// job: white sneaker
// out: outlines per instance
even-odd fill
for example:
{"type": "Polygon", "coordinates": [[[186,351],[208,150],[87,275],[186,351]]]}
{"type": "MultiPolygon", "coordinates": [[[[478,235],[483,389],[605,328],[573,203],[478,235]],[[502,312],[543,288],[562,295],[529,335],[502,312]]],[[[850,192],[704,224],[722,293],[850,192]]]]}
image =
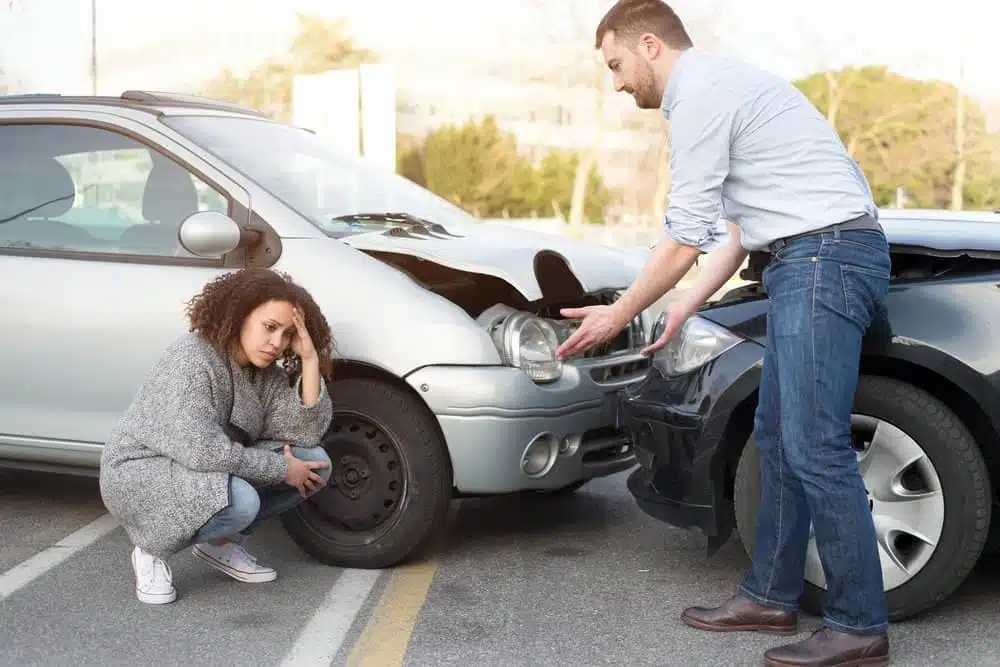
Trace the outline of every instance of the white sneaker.
{"type": "Polygon", "coordinates": [[[136,578],[136,595],[139,601],[149,604],[164,604],[172,602],[176,599],[176,591],[172,583],[172,573],[165,561],[145,552],[136,546],[132,551],[131,560],[136,578]]]}
{"type": "Polygon", "coordinates": [[[257,564],[256,558],[248,553],[239,543],[229,542],[220,546],[216,546],[209,543],[202,543],[195,545],[192,549],[192,553],[220,571],[239,581],[250,583],[260,583],[273,581],[278,577],[275,569],[257,564]]]}

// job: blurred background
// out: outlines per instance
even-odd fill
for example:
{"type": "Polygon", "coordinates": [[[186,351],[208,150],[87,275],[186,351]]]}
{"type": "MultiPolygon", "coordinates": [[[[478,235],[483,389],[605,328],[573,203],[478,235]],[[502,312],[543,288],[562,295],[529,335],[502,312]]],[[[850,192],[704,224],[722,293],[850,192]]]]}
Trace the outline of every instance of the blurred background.
{"type": "MultiPolygon", "coordinates": [[[[641,245],[657,240],[669,186],[667,125],[659,111],[637,111],[631,96],[615,93],[593,42],[595,26],[613,0],[425,0],[416,3],[399,0],[173,0],[168,4],[131,0],[0,0],[0,92],[120,95],[127,88],[194,93],[252,106],[275,118],[307,125],[349,150],[394,170],[485,219],[525,225],[614,245],[641,245]],[[357,91],[367,77],[378,94],[368,95],[369,111],[359,112],[357,91]],[[365,126],[378,124],[384,140],[365,126]]],[[[814,3],[785,0],[678,0],[672,3],[701,49],[741,58],[793,80],[833,124],[868,176],[880,206],[961,209],[1000,209],[1000,77],[996,41],[1000,7],[984,0],[953,0],[943,3],[866,0],[814,3]]]]}

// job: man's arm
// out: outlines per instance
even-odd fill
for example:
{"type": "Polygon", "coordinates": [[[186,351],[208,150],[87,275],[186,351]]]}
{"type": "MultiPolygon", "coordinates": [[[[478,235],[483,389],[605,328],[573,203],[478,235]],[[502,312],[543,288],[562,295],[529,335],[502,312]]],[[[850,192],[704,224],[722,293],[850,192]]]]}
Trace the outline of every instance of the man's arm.
{"type": "Polygon", "coordinates": [[[697,103],[680,100],[670,116],[670,157],[671,187],[665,219],[666,240],[657,246],[637,280],[616,304],[625,323],[664,295],[688,272],[700,254],[713,252],[726,246],[727,239],[724,227],[720,225],[722,186],[729,172],[733,113],[720,104],[712,107],[713,101],[710,97],[697,103]]]}
{"type": "Polygon", "coordinates": [[[734,106],[712,94],[710,85],[700,90],[696,100],[679,100],[671,112],[670,129],[670,153],[671,193],[665,222],[667,238],[656,247],[637,279],[614,305],[562,309],[561,314],[568,318],[583,318],[581,325],[557,350],[557,356],[562,359],[582,353],[594,346],[615,336],[629,321],[675,286],[688,271],[701,253],[708,253],[725,245],[726,236],[719,227],[722,186],[729,172],[731,139],[734,120],[734,106]]]}
{"type": "Polygon", "coordinates": [[[693,286],[676,301],[670,304],[666,310],[667,316],[663,332],[658,339],[642,350],[642,354],[649,355],[664,347],[683,325],[685,321],[705,303],[736,272],[747,256],[747,251],[741,246],[739,226],[728,222],[730,240],[727,245],[709,254],[706,259],[693,286]]]}
{"type": "Polygon", "coordinates": [[[676,302],[676,306],[689,313],[695,312],[733,276],[747,257],[748,251],[742,247],[740,240],[740,230],[738,225],[731,223],[727,223],[730,239],[727,245],[714,251],[707,256],[692,287],[676,302]]]}
{"type": "Polygon", "coordinates": [[[640,312],[646,309],[670,290],[693,266],[695,261],[702,253],[698,248],[681,244],[668,237],[658,244],[651,253],[645,265],[636,280],[615,304],[614,307],[623,326],[640,312]]]}

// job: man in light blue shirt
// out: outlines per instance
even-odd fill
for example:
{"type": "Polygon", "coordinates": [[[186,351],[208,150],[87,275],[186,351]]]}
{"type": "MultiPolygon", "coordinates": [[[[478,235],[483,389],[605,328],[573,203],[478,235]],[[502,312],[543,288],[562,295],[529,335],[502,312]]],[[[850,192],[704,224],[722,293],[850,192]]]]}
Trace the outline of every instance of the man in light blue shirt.
{"type": "Polygon", "coordinates": [[[694,49],[679,17],[661,0],[620,0],[603,18],[596,31],[596,47],[601,50],[617,90],[631,94],[640,109],[661,109],[670,122],[671,191],[664,223],[667,237],[656,247],[636,281],[614,305],[562,310],[564,317],[583,318],[580,327],[557,351],[561,358],[577,355],[617,334],[634,317],[674,287],[703,253],[708,253],[694,287],[668,308],[664,334],[643,351],[648,354],[664,346],[683,323],[740,268],[750,249],[771,254],[762,281],[770,301],[765,352],[753,435],[761,454],[761,503],[753,564],[735,596],[716,608],[691,607],[681,615],[685,623],[706,630],[795,631],[811,519],[827,582],[824,628],[807,640],[766,651],[768,665],[888,664],[887,607],[873,522],[851,439],[850,419],[857,382],[862,337],[888,290],[890,263],[887,244],[867,180],[831,126],[801,92],[785,80],[751,66],[694,49]]]}

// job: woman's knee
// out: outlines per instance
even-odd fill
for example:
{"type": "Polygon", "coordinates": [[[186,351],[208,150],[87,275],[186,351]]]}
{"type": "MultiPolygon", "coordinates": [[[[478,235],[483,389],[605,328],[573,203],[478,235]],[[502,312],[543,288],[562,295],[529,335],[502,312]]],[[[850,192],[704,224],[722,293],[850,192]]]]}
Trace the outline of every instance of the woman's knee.
{"type": "Polygon", "coordinates": [[[322,446],[310,447],[304,447],[292,446],[292,455],[304,461],[317,462],[324,462],[327,467],[316,469],[315,472],[320,475],[324,483],[328,482],[332,473],[332,463],[328,454],[322,446]]]}
{"type": "Polygon", "coordinates": [[[239,531],[252,523],[260,511],[261,503],[259,494],[252,484],[239,477],[233,476],[230,480],[230,491],[231,501],[228,511],[232,524],[240,524],[239,531]]]}

